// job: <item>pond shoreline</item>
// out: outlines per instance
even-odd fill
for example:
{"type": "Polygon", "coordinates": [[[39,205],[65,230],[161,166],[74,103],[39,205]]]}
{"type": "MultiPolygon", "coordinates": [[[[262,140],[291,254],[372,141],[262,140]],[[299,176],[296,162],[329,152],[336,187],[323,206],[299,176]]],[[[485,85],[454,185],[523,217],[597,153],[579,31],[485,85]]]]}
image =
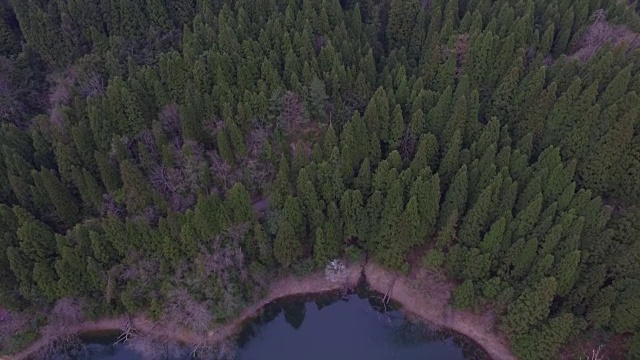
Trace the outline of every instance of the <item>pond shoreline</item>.
{"type": "Polygon", "coordinates": [[[344,289],[355,289],[362,279],[373,290],[382,294],[387,294],[406,311],[416,315],[425,322],[446,328],[461,334],[479,345],[493,360],[516,360],[506,341],[502,336],[479,326],[478,315],[432,304],[420,294],[407,286],[407,277],[397,275],[372,263],[357,263],[348,267],[348,275],[340,282],[332,282],[326,279],[323,273],[315,273],[306,277],[298,278],[291,275],[275,281],[271,286],[268,295],[242,311],[240,315],[228,323],[216,327],[204,334],[200,334],[168,324],[155,323],[142,314],[130,318],[125,315],[113,318],[106,318],[95,321],[88,321],[68,326],[63,329],[43,329],[39,338],[25,349],[9,358],[19,360],[29,359],[49,343],[65,336],[104,331],[117,331],[123,329],[129,321],[134,328],[141,333],[151,334],[171,338],[182,343],[193,345],[202,344],[217,344],[239,333],[246,321],[256,317],[266,305],[281,298],[299,295],[323,293],[344,289]]]}

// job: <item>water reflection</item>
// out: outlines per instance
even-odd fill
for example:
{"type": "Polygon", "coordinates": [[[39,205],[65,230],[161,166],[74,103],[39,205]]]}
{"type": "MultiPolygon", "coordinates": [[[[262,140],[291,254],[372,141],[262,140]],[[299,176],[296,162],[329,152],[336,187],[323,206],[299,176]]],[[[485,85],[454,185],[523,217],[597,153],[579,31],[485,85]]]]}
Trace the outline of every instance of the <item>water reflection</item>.
{"type": "MultiPolygon", "coordinates": [[[[258,318],[246,324],[238,339],[238,360],[327,360],[359,359],[376,360],[397,359],[401,360],[456,359],[488,359],[482,350],[464,338],[411,321],[393,304],[382,304],[380,298],[361,289],[357,293],[348,295],[340,294],[285,299],[267,306],[258,318]]],[[[106,342],[101,343],[91,340],[88,344],[89,356],[83,358],[105,360],[140,360],[140,356],[120,346],[112,347],[106,342]]],[[[82,357],[69,357],[75,360],[82,357]]]]}

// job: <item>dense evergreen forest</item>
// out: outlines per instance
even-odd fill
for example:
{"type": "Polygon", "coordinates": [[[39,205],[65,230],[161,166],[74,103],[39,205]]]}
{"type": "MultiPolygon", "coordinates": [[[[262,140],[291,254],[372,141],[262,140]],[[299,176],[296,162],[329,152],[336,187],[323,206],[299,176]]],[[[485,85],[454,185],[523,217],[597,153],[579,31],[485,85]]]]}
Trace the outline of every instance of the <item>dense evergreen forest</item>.
{"type": "Polygon", "coordinates": [[[564,345],[595,336],[623,339],[630,359],[640,359],[640,59],[640,7],[635,1],[591,0],[5,0],[0,2],[0,305],[9,309],[48,308],[61,301],[81,301],[90,317],[146,311],[155,318],[181,313],[175,320],[196,331],[229,318],[263,294],[272,278],[287,271],[302,274],[324,267],[333,258],[362,256],[404,274],[417,267],[437,268],[458,284],[451,306],[468,310],[492,309],[519,359],[553,359],[564,345]],[[251,203],[267,203],[268,211],[258,212],[251,203]]]}

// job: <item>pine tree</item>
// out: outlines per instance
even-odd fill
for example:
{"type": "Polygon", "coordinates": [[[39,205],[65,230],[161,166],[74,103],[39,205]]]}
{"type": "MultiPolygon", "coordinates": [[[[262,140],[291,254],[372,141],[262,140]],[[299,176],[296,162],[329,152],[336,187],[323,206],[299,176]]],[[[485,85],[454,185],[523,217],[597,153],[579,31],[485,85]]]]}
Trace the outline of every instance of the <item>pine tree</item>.
{"type": "Polygon", "coordinates": [[[557,282],[553,277],[543,279],[532,288],[527,289],[508,307],[508,311],[504,318],[504,327],[508,334],[523,334],[530,330],[532,326],[537,324],[548,316],[549,312],[549,308],[557,287],[557,282]]]}
{"type": "Polygon", "coordinates": [[[286,158],[282,156],[279,163],[279,170],[275,180],[269,192],[269,198],[272,208],[278,209],[283,207],[288,195],[291,193],[291,184],[289,178],[289,166],[286,158]]]}
{"type": "Polygon", "coordinates": [[[408,46],[414,29],[417,15],[420,11],[417,3],[413,1],[403,0],[393,0],[390,5],[389,14],[389,18],[387,26],[387,34],[390,48],[399,48],[403,46],[408,46]]]}
{"type": "Polygon", "coordinates": [[[285,221],[292,227],[295,233],[296,237],[301,238],[305,238],[306,232],[306,219],[304,215],[301,207],[300,200],[296,197],[292,196],[288,196],[285,202],[283,212],[285,221]]]}
{"type": "Polygon", "coordinates": [[[488,111],[488,115],[497,117],[502,123],[507,123],[514,117],[516,109],[515,110],[514,98],[519,81],[520,75],[520,68],[514,67],[503,79],[492,96],[490,102],[490,110],[488,111]]]}
{"type": "Polygon", "coordinates": [[[471,248],[477,246],[480,241],[480,232],[484,227],[489,213],[489,209],[491,202],[491,197],[493,190],[493,186],[489,185],[484,189],[476,202],[465,215],[462,221],[458,232],[458,236],[460,243],[471,248]]]}
{"type": "Polygon", "coordinates": [[[513,222],[511,223],[510,228],[513,229],[513,238],[516,239],[523,236],[527,235],[533,228],[538,219],[542,206],[543,199],[542,194],[538,194],[524,209],[518,212],[513,222]]]}
{"type": "Polygon", "coordinates": [[[516,137],[521,138],[529,133],[533,133],[533,138],[535,145],[539,142],[544,130],[545,120],[556,99],[557,84],[553,81],[533,103],[527,110],[523,110],[524,118],[520,121],[516,123],[514,128],[516,137]]]}
{"type": "Polygon", "coordinates": [[[450,180],[459,167],[459,160],[461,148],[461,135],[460,131],[456,131],[449,142],[438,170],[444,184],[448,184],[450,180]]]}
{"type": "Polygon", "coordinates": [[[280,225],[274,243],[274,257],[282,267],[289,268],[302,254],[302,243],[298,240],[294,229],[289,222],[285,220],[280,225]]]}
{"type": "Polygon", "coordinates": [[[438,223],[442,226],[449,218],[454,211],[459,215],[465,213],[468,193],[468,178],[466,165],[463,165],[458,171],[445,194],[444,201],[441,207],[440,215],[438,223]]]}
{"type": "Polygon", "coordinates": [[[414,173],[419,173],[423,169],[428,168],[434,168],[438,160],[438,143],[436,137],[430,133],[426,133],[421,136],[419,144],[413,159],[411,163],[411,168],[414,173]]]}
{"type": "Polygon", "coordinates": [[[131,214],[142,214],[147,208],[153,204],[152,193],[141,171],[132,164],[128,159],[120,163],[120,173],[122,174],[123,186],[126,195],[125,200],[127,211],[131,214]]]}
{"type": "Polygon", "coordinates": [[[404,134],[405,128],[404,122],[402,114],[402,110],[399,104],[394,108],[392,115],[391,124],[389,131],[389,137],[387,141],[390,149],[395,150],[399,147],[402,136],[404,134]]]}
{"type": "Polygon", "coordinates": [[[629,65],[619,72],[618,72],[614,79],[609,83],[604,91],[600,96],[598,102],[601,108],[606,108],[616,102],[623,97],[627,89],[629,82],[631,78],[631,70],[633,66],[629,65]]]}
{"type": "Polygon", "coordinates": [[[558,285],[556,291],[559,296],[564,296],[572,289],[577,277],[578,266],[580,261],[580,251],[576,250],[568,254],[558,263],[554,272],[554,276],[556,277],[558,285]]]}
{"type": "Polygon", "coordinates": [[[474,288],[473,282],[470,280],[466,280],[454,290],[453,295],[453,301],[452,306],[457,309],[467,309],[475,305],[474,288]]]}
{"type": "Polygon", "coordinates": [[[227,192],[225,207],[227,210],[230,218],[233,223],[238,223],[251,222],[253,215],[253,210],[251,206],[250,196],[243,184],[238,182],[227,192]]]}
{"type": "Polygon", "coordinates": [[[427,127],[428,131],[435,135],[440,139],[444,139],[443,134],[449,114],[451,110],[452,98],[452,87],[447,87],[440,96],[436,105],[427,113],[427,127]]]}
{"type": "Polygon", "coordinates": [[[506,228],[506,218],[503,216],[492,224],[488,232],[484,236],[482,240],[479,245],[480,250],[484,253],[490,255],[495,256],[500,248],[504,240],[504,236],[506,228]]]}
{"type": "Polygon", "coordinates": [[[591,154],[583,164],[579,170],[579,176],[585,185],[601,191],[606,191],[610,189],[612,182],[610,179],[614,163],[621,158],[632,139],[633,133],[633,126],[637,121],[637,115],[635,111],[631,110],[621,117],[619,121],[604,135],[596,145],[591,154]]]}
{"type": "Polygon", "coordinates": [[[71,226],[80,220],[80,211],[74,199],[62,182],[58,179],[53,170],[42,170],[40,174],[43,184],[48,194],[52,204],[54,205],[57,214],[65,225],[71,226]]]}

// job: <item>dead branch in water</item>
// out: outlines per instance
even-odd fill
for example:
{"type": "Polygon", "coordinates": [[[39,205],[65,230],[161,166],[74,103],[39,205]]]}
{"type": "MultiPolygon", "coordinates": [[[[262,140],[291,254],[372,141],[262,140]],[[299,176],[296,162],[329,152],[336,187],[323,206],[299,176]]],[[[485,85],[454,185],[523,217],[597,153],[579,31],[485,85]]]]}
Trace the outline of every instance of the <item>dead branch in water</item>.
{"type": "Polygon", "coordinates": [[[386,305],[389,303],[391,297],[391,293],[395,284],[396,279],[397,281],[398,276],[396,275],[392,280],[387,291],[382,300],[385,312],[387,311],[386,305]]]}
{"type": "Polygon", "coordinates": [[[129,341],[132,336],[137,334],[137,332],[134,328],[132,323],[131,316],[128,316],[128,318],[127,322],[124,327],[123,330],[122,334],[118,337],[116,341],[113,345],[116,345],[120,343],[124,344],[125,343],[129,341]]]}

